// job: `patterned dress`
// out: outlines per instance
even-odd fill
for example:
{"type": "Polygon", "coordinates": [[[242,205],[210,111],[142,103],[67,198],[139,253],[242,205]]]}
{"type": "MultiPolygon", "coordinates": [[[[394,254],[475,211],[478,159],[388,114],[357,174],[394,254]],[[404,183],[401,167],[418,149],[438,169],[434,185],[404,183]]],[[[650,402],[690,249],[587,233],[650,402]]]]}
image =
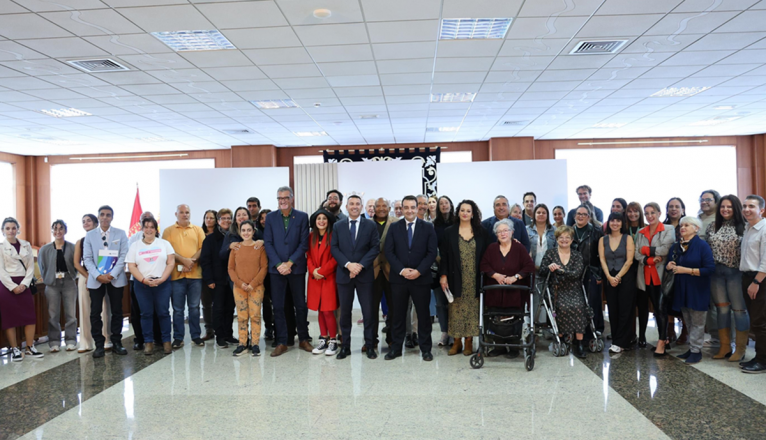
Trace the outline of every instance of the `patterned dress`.
{"type": "Polygon", "coordinates": [[[567,334],[584,333],[593,315],[592,309],[585,304],[582,281],[584,266],[582,255],[578,252],[572,251],[568,264],[564,265],[561,260],[558,249],[554,248],[547,251],[541,263],[539,273],[541,278],[545,279],[549,272],[548,265],[555,263],[562,267],[550,275],[549,286],[553,297],[556,323],[561,334],[567,334]]]}
{"type": "Polygon", "coordinates": [[[459,235],[459,247],[462,277],[462,293],[460,297],[456,297],[449,307],[448,333],[454,338],[461,338],[478,336],[479,330],[479,301],[476,295],[476,243],[473,237],[469,240],[466,240],[459,235]]]}

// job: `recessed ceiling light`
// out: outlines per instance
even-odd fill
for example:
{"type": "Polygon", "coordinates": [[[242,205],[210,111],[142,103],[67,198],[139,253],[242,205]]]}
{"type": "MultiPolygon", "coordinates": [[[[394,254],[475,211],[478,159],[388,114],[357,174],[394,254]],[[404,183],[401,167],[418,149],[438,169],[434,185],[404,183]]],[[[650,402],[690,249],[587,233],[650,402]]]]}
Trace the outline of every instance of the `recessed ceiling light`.
{"type": "Polygon", "coordinates": [[[431,94],[431,98],[430,101],[434,103],[442,102],[472,102],[476,95],[476,93],[438,93],[436,94],[431,94]]]}
{"type": "Polygon", "coordinates": [[[175,51],[192,51],[223,50],[236,49],[236,47],[222,34],[217,30],[189,30],[187,31],[153,32],[151,34],[169,47],[175,51]]]}
{"type": "Polygon", "coordinates": [[[293,133],[297,136],[302,137],[327,136],[327,133],[323,131],[309,131],[307,132],[297,132],[293,133]]]}
{"type": "Polygon", "coordinates": [[[379,118],[379,115],[375,114],[373,115],[362,115],[358,118],[363,119],[375,119],[379,118]]]}
{"type": "Polygon", "coordinates": [[[90,113],[72,108],[66,109],[61,109],[41,110],[42,113],[52,116],[60,118],[61,117],[70,117],[89,116],[93,115],[90,113]]]}
{"type": "Polygon", "coordinates": [[[735,108],[737,106],[731,105],[722,105],[714,107],[715,110],[731,110],[735,108]]]}
{"type": "Polygon", "coordinates": [[[691,126],[713,126],[718,125],[742,118],[739,116],[734,116],[732,117],[717,117],[710,119],[699,121],[689,124],[691,126]]]}
{"type": "Polygon", "coordinates": [[[622,127],[627,124],[625,123],[598,123],[593,125],[593,128],[618,128],[622,127]]]}
{"type": "Polygon", "coordinates": [[[665,88],[649,96],[651,97],[688,97],[693,96],[711,88],[712,87],[707,86],[702,87],[682,87],[678,88],[674,87],[665,88]]]}
{"type": "Polygon", "coordinates": [[[507,121],[503,121],[502,125],[507,126],[523,126],[527,125],[530,121],[516,120],[511,120],[507,121]]]}
{"type": "Polygon", "coordinates": [[[427,127],[425,132],[454,132],[458,131],[459,127],[427,127]]]}
{"type": "Polygon", "coordinates": [[[321,19],[329,18],[332,14],[331,10],[327,9],[317,9],[313,11],[314,18],[315,17],[321,19]]]}
{"type": "Polygon", "coordinates": [[[439,39],[503,39],[510,26],[512,18],[480,18],[476,19],[468,18],[460,19],[442,19],[439,39]]]}
{"type": "Polygon", "coordinates": [[[270,100],[250,101],[250,103],[261,109],[267,109],[290,108],[295,108],[300,107],[293,100],[289,99],[276,99],[274,100],[270,100]]]}

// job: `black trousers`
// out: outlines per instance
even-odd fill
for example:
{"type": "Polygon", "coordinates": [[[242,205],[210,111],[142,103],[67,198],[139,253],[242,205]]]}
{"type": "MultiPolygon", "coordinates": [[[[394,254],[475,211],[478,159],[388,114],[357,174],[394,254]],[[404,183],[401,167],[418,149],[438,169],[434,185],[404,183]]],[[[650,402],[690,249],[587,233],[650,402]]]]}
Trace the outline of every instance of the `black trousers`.
{"type": "Polygon", "coordinates": [[[216,283],[213,291],[212,312],[212,324],[216,334],[216,338],[220,341],[233,337],[233,315],[235,308],[235,303],[229,281],[216,283]]]}
{"type": "MultiPolygon", "coordinates": [[[[134,330],[134,341],[140,344],[144,344],[143,328],[141,322],[141,311],[135,292],[133,282],[130,282],[131,310],[130,321],[134,330]]],[[[161,331],[158,316],[156,312],[153,315],[153,325],[154,341],[162,341],[161,331]]]]}
{"type": "MultiPolygon", "coordinates": [[[[285,320],[287,328],[287,336],[288,340],[294,340],[297,334],[296,314],[296,310],[293,299],[292,295],[286,295],[284,299],[284,312],[285,320]]],[[[273,298],[272,300],[272,309],[273,307],[273,298]]],[[[275,333],[276,331],[276,323],[275,325],[275,333]]]]}
{"type": "Polygon", "coordinates": [[[97,348],[103,348],[105,340],[103,333],[103,323],[101,317],[104,296],[108,296],[110,301],[112,315],[110,322],[110,339],[113,344],[121,344],[123,320],[122,305],[122,300],[124,287],[115,287],[110,283],[102,284],[98,289],[89,289],[91,304],[90,320],[91,324],[91,333],[97,348]]]}
{"type": "Polygon", "coordinates": [[[271,298],[270,281],[270,275],[267,273],[264,283],[265,290],[262,305],[262,316],[264,323],[264,327],[268,330],[274,330],[274,324],[273,307],[271,298]]]}
{"type": "Polygon", "coordinates": [[[305,293],[306,285],[306,274],[290,274],[285,276],[271,273],[271,287],[276,333],[276,340],[278,344],[286,344],[289,334],[289,324],[286,319],[286,315],[292,315],[292,313],[286,313],[286,301],[288,297],[292,300],[295,311],[294,319],[298,336],[301,342],[308,339],[309,335],[308,332],[307,309],[305,293]]]}
{"type": "Polygon", "coordinates": [[[337,285],[341,313],[340,318],[340,325],[343,337],[342,346],[346,348],[350,347],[352,326],[351,319],[355,289],[357,294],[362,311],[364,330],[364,337],[365,345],[369,348],[373,348],[377,346],[377,309],[374,304],[373,297],[373,287],[372,283],[368,283],[360,282],[355,279],[351,279],[350,283],[337,285]],[[376,317],[373,327],[372,314],[376,317]]]}
{"type": "Polygon", "coordinates": [[[668,305],[663,303],[668,302],[663,298],[661,286],[646,285],[646,293],[651,301],[654,309],[654,314],[659,336],[659,340],[663,341],[667,339],[668,305]]]}
{"type": "Polygon", "coordinates": [[[594,316],[593,321],[595,326],[594,330],[602,334],[604,330],[604,323],[602,305],[602,285],[598,285],[595,276],[591,273],[586,277],[585,285],[588,296],[588,302],[593,312],[594,316]]]}
{"type": "Polygon", "coordinates": [[[757,274],[756,272],[743,272],[742,281],[742,288],[745,301],[750,319],[750,330],[755,336],[755,360],[761,364],[766,364],[766,283],[760,285],[755,299],[751,299],[747,292],[748,288],[757,274]]]}
{"type": "MultiPolygon", "coordinates": [[[[389,281],[385,276],[384,272],[381,269],[378,276],[373,283],[373,304],[375,312],[370,318],[374,326],[375,338],[375,346],[378,342],[377,334],[378,332],[379,318],[378,311],[380,308],[382,298],[385,296],[386,303],[389,305],[389,312],[387,316],[387,322],[391,322],[391,316],[393,312],[391,292],[391,285],[389,281]]],[[[386,344],[392,345],[391,328],[389,325],[386,334],[386,344]]],[[[366,316],[364,319],[366,324],[368,318],[366,316]]]]}
{"type": "Polygon", "coordinates": [[[392,315],[393,331],[393,340],[392,351],[401,352],[406,333],[405,324],[409,300],[411,298],[417,314],[418,320],[418,342],[422,353],[426,353],[431,351],[432,344],[431,335],[432,326],[430,318],[430,302],[431,292],[430,285],[419,285],[407,283],[403,284],[395,284],[391,284],[393,307],[388,308],[392,315]]]}
{"type": "Polygon", "coordinates": [[[212,312],[213,294],[213,289],[210,289],[207,284],[203,281],[201,289],[201,298],[200,305],[206,333],[210,333],[214,331],[212,312]]]}
{"type": "MultiPolygon", "coordinates": [[[[616,287],[612,287],[606,279],[603,281],[609,314],[613,344],[619,347],[628,347],[634,335],[631,334],[632,327],[631,320],[633,317],[633,311],[635,307],[635,280],[629,270],[621,282],[616,287]]],[[[611,270],[609,274],[613,277],[618,274],[619,270],[611,270]]]]}

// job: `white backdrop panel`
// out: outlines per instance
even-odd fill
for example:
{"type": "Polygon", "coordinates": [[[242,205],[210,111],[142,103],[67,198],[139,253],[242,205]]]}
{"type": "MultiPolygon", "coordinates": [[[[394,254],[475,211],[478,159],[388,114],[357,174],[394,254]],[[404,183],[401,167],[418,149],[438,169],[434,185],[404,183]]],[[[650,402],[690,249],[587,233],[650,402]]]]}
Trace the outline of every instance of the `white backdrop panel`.
{"type": "Polygon", "coordinates": [[[420,161],[405,160],[403,161],[346,162],[338,164],[338,188],[344,195],[344,213],[345,209],[346,197],[352,192],[363,193],[364,202],[371,198],[385,197],[392,202],[407,195],[417,195],[422,193],[422,165],[420,161]]]}
{"type": "Polygon", "coordinates": [[[264,168],[232,168],[160,170],[160,217],[164,219],[162,228],[175,222],[175,211],[178,204],[186,204],[191,207],[191,223],[201,226],[203,214],[208,209],[220,209],[226,207],[233,211],[240,206],[246,206],[246,200],[253,195],[261,200],[262,208],[274,209],[276,205],[276,192],[279,187],[289,184],[289,167],[266,167],[264,168]]]}
{"type": "Polygon", "coordinates": [[[565,160],[531,160],[527,161],[504,161],[438,164],[438,195],[448,195],[455,205],[464,199],[470,199],[477,203],[484,219],[493,215],[493,201],[498,194],[508,197],[510,204],[517,203],[521,204],[523,194],[529,191],[536,192],[538,203],[545,203],[551,211],[555,205],[567,206],[567,169],[565,160]]]}

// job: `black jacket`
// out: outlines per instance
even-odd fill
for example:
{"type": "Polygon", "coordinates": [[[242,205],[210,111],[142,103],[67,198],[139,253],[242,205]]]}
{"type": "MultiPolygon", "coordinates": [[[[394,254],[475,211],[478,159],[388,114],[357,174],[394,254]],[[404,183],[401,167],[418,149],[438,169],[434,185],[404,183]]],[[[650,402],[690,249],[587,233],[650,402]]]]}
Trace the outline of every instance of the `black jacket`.
{"type": "MultiPolygon", "coordinates": [[[[439,276],[446,275],[450,290],[454,297],[461,297],[463,281],[462,265],[460,257],[459,242],[462,239],[459,234],[459,223],[446,228],[442,239],[439,245],[441,259],[439,267],[439,276]]],[[[474,264],[475,268],[475,290],[472,294],[477,294],[480,288],[481,271],[479,267],[483,256],[489,243],[489,238],[483,226],[474,232],[474,238],[476,245],[476,252],[474,264]]]]}
{"type": "Polygon", "coordinates": [[[584,264],[586,271],[585,280],[592,274],[600,279],[602,275],[602,271],[598,251],[598,243],[603,234],[600,228],[596,228],[589,222],[585,229],[586,231],[579,236],[577,226],[572,226],[575,230],[572,246],[582,255],[584,264]]]}
{"type": "Polygon", "coordinates": [[[225,261],[220,258],[219,253],[224,239],[224,235],[217,226],[215,230],[204,239],[200,255],[200,265],[202,269],[202,277],[205,285],[216,283],[224,283],[228,282],[228,273],[227,271],[228,259],[225,261]]]}

